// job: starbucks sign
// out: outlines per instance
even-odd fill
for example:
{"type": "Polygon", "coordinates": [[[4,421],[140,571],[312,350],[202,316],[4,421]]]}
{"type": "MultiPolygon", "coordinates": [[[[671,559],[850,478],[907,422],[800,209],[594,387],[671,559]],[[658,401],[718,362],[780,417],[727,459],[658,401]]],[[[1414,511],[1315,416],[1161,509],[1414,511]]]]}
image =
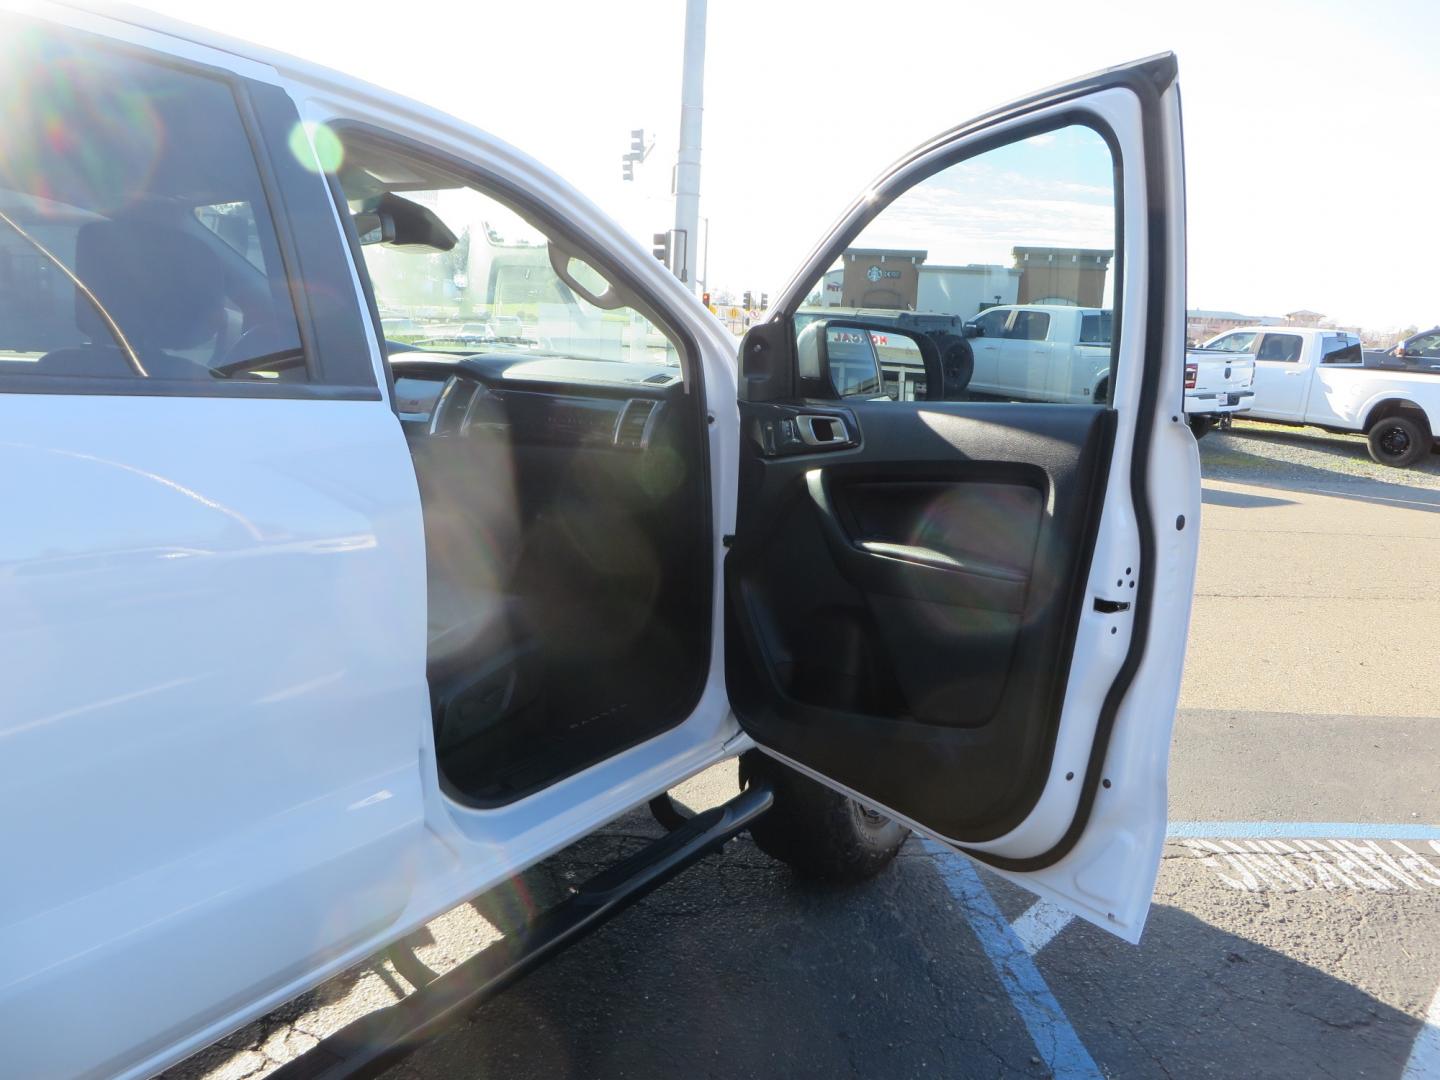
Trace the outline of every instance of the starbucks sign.
{"type": "Polygon", "coordinates": [[[878,265],[871,265],[866,272],[866,277],[870,282],[875,283],[885,279],[897,279],[901,277],[900,271],[896,270],[887,270],[883,269],[878,265]]]}

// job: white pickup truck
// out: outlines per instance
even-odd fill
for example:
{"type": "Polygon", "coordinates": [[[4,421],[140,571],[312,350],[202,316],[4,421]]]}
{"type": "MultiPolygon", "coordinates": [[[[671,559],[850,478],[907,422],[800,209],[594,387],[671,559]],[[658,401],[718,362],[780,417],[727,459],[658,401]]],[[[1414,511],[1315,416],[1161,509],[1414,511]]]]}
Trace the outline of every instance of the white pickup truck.
{"type": "Polygon", "coordinates": [[[1060,305],[999,305],[983,311],[964,327],[974,354],[974,366],[968,389],[984,394],[1012,398],[1097,404],[1108,399],[1111,361],[1112,315],[1111,310],[1060,305]]]}
{"type": "Polygon", "coordinates": [[[1207,341],[1202,352],[1246,353],[1255,356],[1254,398],[1246,419],[1320,427],[1334,432],[1365,433],[1372,458],[1381,464],[1407,468],[1424,458],[1435,445],[1435,432],[1440,429],[1440,376],[1419,370],[1409,371],[1366,366],[1358,337],[1325,328],[1278,327],[1235,329],[1207,341]]]}
{"type": "Polygon", "coordinates": [[[1191,430],[1197,439],[1204,437],[1218,421],[1250,409],[1254,398],[1253,384],[1255,369],[1254,357],[1245,353],[1227,353],[1219,355],[1201,350],[1188,350],[1185,363],[1184,410],[1191,430]]]}
{"type": "MultiPolygon", "coordinates": [[[[270,1080],[371,1076],[744,830],[802,876],[854,881],[883,871],[914,827],[1111,933],[1138,940],[1165,846],[1167,749],[1180,683],[1198,546],[1199,456],[1162,393],[1182,377],[1185,216],[1177,63],[1168,53],[1059,86],[955,127],[897,165],[824,236],[741,346],[668,268],[556,174],[485,131],[342,74],[138,10],[0,1],[2,156],[0,160],[0,655],[0,1077],[146,1079],[383,951],[414,989],[282,1066],[270,1080]],[[870,321],[841,317],[801,341],[793,318],[856,235],[944,169],[1028,141],[1021,156],[1060,155],[1030,176],[1046,185],[1089,176],[1030,133],[1099,128],[1127,171],[1117,258],[1146,267],[1115,327],[1116,407],[949,400],[878,400],[870,321]],[[646,802],[669,831],[538,910],[517,882],[523,870],[646,802]],[[437,915],[499,887],[516,916],[504,942],[436,975],[412,951],[413,934],[437,915]],[[687,819],[664,794],[690,776],[735,757],[743,791],[687,819]],[[497,235],[535,255],[518,273],[490,273],[497,235]]],[[[886,342],[909,336],[944,390],[950,361],[923,330],[884,324],[886,342]]],[[[387,54],[379,41],[356,60],[378,70],[387,54]]]]}
{"type": "MultiPolygon", "coordinates": [[[[974,366],[968,389],[979,393],[1014,398],[1082,403],[1108,402],[1111,368],[1112,312],[1107,309],[1054,305],[1000,305],[985,310],[964,326],[974,354],[974,366]]],[[[1253,360],[1245,355],[1216,356],[1196,349],[1187,354],[1185,368],[1185,413],[1196,438],[1203,437],[1218,417],[1248,409],[1252,394],[1253,360]]]]}

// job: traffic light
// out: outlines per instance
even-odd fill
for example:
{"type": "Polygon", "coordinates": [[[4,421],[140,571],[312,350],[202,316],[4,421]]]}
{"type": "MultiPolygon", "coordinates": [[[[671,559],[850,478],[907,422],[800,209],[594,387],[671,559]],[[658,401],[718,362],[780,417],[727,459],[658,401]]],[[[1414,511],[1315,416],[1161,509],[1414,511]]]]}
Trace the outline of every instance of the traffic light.
{"type": "Polygon", "coordinates": [[[760,310],[768,310],[768,293],[762,292],[760,302],[760,310]]]}
{"type": "Polygon", "coordinates": [[[752,310],[752,295],[751,291],[747,290],[743,293],[743,309],[747,311],[752,310]]]}
{"type": "Polygon", "coordinates": [[[652,254],[668,267],[670,263],[671,246],[670,246],[670,232],[653,233],[653,241],[652,254]]]}
{"type": "Polygon", "coordinates": [[[643,162],[648,155],[644,142],[644,129],[631,129],[631,150],[622,156],[624,170],[623,179],[627,181],[634,181],[634,163],[643,162]]]}

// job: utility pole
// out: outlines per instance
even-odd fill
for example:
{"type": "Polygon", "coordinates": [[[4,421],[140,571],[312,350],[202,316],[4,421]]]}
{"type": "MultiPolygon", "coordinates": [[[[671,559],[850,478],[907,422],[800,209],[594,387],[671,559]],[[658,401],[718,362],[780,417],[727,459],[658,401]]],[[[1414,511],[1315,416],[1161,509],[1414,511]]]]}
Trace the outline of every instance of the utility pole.
{"type": "Polygon", "coordinates": [[[703,83],[707,0],[687,0],[683,60],[681,116],[678,158],[674,176],[675,226],[671,267],[676,276],[693,290],[696,284],[696,257],[698,244],[701,139],[703,104],[703,83]]]}

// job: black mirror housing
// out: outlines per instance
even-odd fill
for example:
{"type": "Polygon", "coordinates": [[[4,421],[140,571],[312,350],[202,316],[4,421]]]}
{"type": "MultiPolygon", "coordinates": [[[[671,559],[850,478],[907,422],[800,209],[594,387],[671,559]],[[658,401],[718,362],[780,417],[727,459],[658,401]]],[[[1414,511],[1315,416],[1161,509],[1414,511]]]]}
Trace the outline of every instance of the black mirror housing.
{"type": "Polygon", "coordinates": [[[459,240],[451,229],[430,209],[388,192],[376,198],[366,200],[361,209],[352,215],[361,245],[384,244],[400,251],[427,254],[451,251],[459,240]]]}

